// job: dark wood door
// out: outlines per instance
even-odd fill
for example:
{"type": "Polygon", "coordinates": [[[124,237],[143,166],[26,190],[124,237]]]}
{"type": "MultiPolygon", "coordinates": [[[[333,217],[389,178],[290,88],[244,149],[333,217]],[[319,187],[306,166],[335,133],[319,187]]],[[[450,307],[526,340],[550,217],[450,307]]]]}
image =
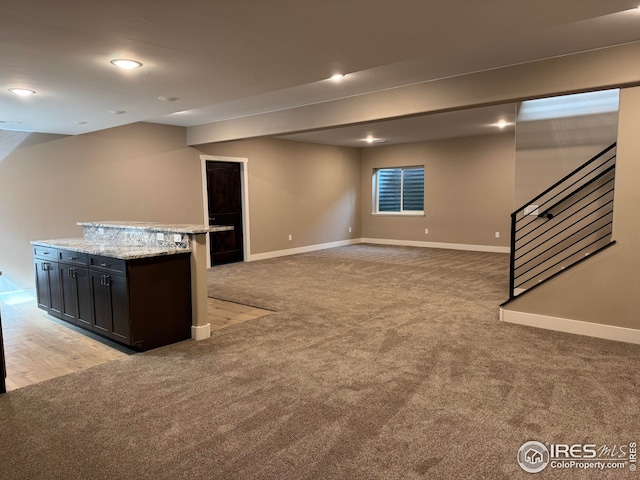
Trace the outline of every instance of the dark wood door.
{"type": "Polygon", "coordinates": [[[209,226],[224,225],[230,225],[234,226],[234,231],[216,232],[210,233],[210,253],[212,266],[244,260],[243,239],[241,177],[241,164],[234,162],[223,162],[207,161],[207,185],[209,220],[209,226]]]}

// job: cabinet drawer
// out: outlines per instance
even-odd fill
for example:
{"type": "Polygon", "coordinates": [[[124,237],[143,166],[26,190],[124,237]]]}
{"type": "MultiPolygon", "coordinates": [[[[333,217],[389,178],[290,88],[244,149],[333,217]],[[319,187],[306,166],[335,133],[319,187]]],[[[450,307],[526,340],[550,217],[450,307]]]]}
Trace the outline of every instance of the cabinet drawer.
{"type": "Polygon", "coordinates": [[[88,254],[67,250],[58,250],[58,262],[62,263],[81,266],[88,266],[88,254]]]}
{"type": "Polygon", "coordinates": [[[89,258],[89,266],[90,268],[114,274],[119,274],[124,275],[126,271],[126,261],[109,257],[90,255],[89,258]]]}
{"type": "Polygon", "coordinates": [[[36,257],[50,260],[51,261],[57,261],[57,250],[56,248],[40,246],[35,244],[33,247],[33,253],[34,257],[36,257]]]}

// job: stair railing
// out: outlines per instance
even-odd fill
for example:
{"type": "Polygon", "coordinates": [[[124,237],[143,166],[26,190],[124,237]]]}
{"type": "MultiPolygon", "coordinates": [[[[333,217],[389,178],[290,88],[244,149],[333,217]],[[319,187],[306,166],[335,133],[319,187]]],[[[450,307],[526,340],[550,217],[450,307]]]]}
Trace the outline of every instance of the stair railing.
{"type": "Polygon", "coordinates": [[[613,217],[613,200],[615,181],[616,142],[608,147],[511,214],[511,243],[509,300],[530,289],[603,248],[611,244],[613,217]]]}

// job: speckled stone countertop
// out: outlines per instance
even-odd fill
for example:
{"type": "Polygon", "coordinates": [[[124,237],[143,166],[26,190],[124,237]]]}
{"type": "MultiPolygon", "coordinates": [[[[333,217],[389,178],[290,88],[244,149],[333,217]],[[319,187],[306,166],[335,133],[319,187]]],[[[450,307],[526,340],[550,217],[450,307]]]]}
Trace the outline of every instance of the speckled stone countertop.
{"type": "Polygon", "coordinates": [[[31,241],[35,245],[70,250],[93,255],[98,255],[127,260],[157,256],[178,254],[191,252],[191,235],[233,230],[234,226],[212,226],[184,224],[167,224],[147,222],[133,222],[105,221],[103,222],[77,222],[83,229],[83,237],[31,241]]]}
{"type": "Polygon", "coordinates": [[[168,224],[149,222],[129,222],[107,221],[101,222],[78,222],[77,225],[85,227],[112,228],[136,230],[154,232],[158,232],[182,234],[197,234],[233,230],[233,226],[208,226],[201,224],[168,224]]]}
{"type": "Polygon", "coordinates": [[[43,240],[32,241],[31,244],[36,245],[55,248],[75,251],[92,255],[98,255],[125,260],[129,260],[157,256],[190,253],[191,249],[170,249],[163,247],[120,245],[106,243],[102,244],[83,238],[65,238],[61,239],[43,240]]]}

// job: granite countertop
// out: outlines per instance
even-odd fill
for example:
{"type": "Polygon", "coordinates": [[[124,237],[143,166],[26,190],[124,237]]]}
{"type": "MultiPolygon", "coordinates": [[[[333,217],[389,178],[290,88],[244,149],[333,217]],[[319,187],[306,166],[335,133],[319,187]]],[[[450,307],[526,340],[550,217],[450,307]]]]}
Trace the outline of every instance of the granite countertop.
{"type": "Polygon", "coordinates": [[[125,260],[129,260],[157,256],[190,253],[192,249],[170,249],[166,247],[135,246],[111,244],[107,243],[101,244],[92,240],[88,240],[84,238],[64,238],[60,239],[30,241],[32,245],[36,245],[71,250],[92,255],[100,255],[125,260]]]}
{"type": "Polygon", "coordinates": [[[114,221],[103,221],[99,222],[78,222],[77,225],[85,227],[94,227],[128,229],[155,232],[194,234],[234,230],[234,226],[209,226],[201,224],[169,224],[150,222],[136,222],[114,221]]]}

